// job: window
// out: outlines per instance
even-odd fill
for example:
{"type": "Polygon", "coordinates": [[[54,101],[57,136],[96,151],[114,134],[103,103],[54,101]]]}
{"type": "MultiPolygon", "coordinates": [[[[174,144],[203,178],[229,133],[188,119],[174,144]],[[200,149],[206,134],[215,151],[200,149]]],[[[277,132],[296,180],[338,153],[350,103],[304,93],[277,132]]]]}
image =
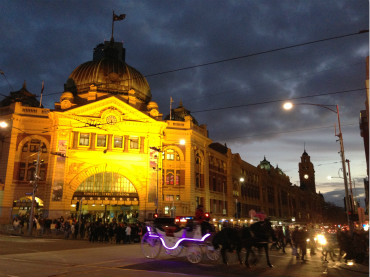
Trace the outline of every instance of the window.
{"type": "MultiPolygon", "coordinates": [[[[32,152],[36,152],[38,151],[41,144],[41,141],[37,139],[31,139],[30,144],[30,146],[29,151],[32,152]]],[[[46,148],[45,144],[42,144],[42,152],[46,153],[45,152],[43,148],[45,148],[46,150],[46,148]]]]}
{"type": "Polygon", "coordinates": [[[166,185],[174,185],[174,175],[171,171],[171,173],[168,173],[166,177],[166,185]]]}
{"type": "Polygon", "coordinates": [[[268,202],[270,203],[274,203],[274,192],[273,188],[269,187],[267,188],[268,198],[268,202]]]}
{"type": "Polygon", "coordinates": [[[196,173],[196,187],[199,188],[200,188],[200,178],[199,173],[196,173]]]}
{"type": "Polygon", "coordinates": [[[139,147],[139,138],[137,137],[131,137],[130,140],[130,149],[138,149],[139,147]]]}
{"type": "Polygon", "coordinates": [[[46,168],[45,164],[42,164],[40,170],[39,175],[40,181],[45,181],[46,179],[46,168]]]}
{"type": "Polygon", "coordinates": [[[122,148],[123,146],[123,137],[121,136],[114,136],[114,148],[122,148]]]}
{"type": "Polygon", "coordinates": [[[43,153],[47,153],[47,148],[45,144],[43,143],[41,148],[42,152],[43,153]]]}
{"type": "Polygon", "coordinates": [[[90,134],[86,133],[81,133],[80,136],[79,145],[84,146],[89,146],[89,142],[90,134]]]}
{"type": "Polygon", "coordinates": [[[174,195],[166,195],[165,197],[165,201],[174,201],[174,195]]]}
{"type": "Polygon", "coordinates": [[[97,135],[97,146],[100,147],[106,147],[106,135],[97,135]]]}
{"type": "Polygon", "coordinates": [[[28,168],[27,173],[27,181],[35,180],[34,179],[35,171],[35,167],[30,167],[32,168],[28,168]]]}
{"type": "Polygon", "coordinates": [[[177,170],[176,173],[176,185],[179,186],[180,184],[180,171],[177,170]]]}
{"type": "Polygon", "coordinates": [[[174,150],[170,149],[166,151],[166,159],[169,160],[174,160],[175,154],[174,150]]]}
{"type": "Polygon", "coordinates": [[[19,180],[24,180],[25,176],[26,163],[21,162],[20,164],[19,175],[19,180]]]}
{"type": "Polygon", "coordinates": [[[83,181],[75,191],[82,192],[94,192],[98,193],[100,192],[107,193],[105,192],[128,193],[136,193],[136,189],[128,179],[121,175],[117,173],[109,172],[103,172],[90,176],[83,181]]]}
{"type": "Polygon", "coordinates": [[[213,176],[212,181],[212,190],[215,191],[217,190],[217,185],[216,178],[217,177],[213,176]]]}
{"type": "Polygon", "coordinates": [[[22,149],[22,152],[27,152],[28,150],[28,143],[29,142],[25,143],[22,149]]]}
{"type": "Polygon", "coordinates": [[[205,203],[204,204],[204,199],[205,198],[196,196],[195,200],[196,202],[196,206],[201,205],[205,206],[204,205],[205,203]]]}

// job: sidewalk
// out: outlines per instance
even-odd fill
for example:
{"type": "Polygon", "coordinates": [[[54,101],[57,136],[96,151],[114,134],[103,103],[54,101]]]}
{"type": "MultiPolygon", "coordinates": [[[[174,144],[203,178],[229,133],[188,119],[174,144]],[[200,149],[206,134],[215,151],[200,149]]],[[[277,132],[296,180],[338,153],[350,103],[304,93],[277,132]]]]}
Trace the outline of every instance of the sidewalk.
{"type": "Polygon", "coordinates": [[[64,238],[64,236],[63,232],[58,232],[57,234],[56,230],[52,230],[51,233],[45,234],[47,233],[42,234],[42,233],[35,230],[33,230],[33,232],[31,236],[28,235],[28,230],[27,226],[23,227],[22,231],[22,233],[20,229],[16,230],[15,231],[12,225],[13,224],[0,224],[0,234],[14,236],[20,236],[38,238],[64,238]]]}
{"type": "Polygon", "coordinates": [[[365,265],[356,263],[352,260],[349,260],[346,264],[345,261],[339,262],[337,262],[339,267],[346,270],[351,271],[358,272],[366,274],[369,274],[369,265],[365,265]]]}

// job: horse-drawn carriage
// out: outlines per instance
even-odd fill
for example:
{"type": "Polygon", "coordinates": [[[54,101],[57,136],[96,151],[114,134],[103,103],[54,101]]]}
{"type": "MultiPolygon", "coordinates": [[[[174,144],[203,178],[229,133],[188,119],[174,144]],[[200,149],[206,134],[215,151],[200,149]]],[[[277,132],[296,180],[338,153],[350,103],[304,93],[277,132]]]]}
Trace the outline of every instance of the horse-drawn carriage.
{"type": "Polygon", "coordinates": [[[157,258],[163,248],[166,254],[174,256],[178,256],[185,250],[185,254],[189,262],[194,263],[199,263],[205,255],[211,260],[217,260],[219,257],[219,251],[214,249],[211,239],[211,233],[202,234],[201,226],[197,224],[194,226],[188,226],[182,228],[175,224],[174,218],[156,218],[154,221],[146,224],[146,232],[143,236],[141,242],[141,248],[145,257],[150,258],[157,258]]]}

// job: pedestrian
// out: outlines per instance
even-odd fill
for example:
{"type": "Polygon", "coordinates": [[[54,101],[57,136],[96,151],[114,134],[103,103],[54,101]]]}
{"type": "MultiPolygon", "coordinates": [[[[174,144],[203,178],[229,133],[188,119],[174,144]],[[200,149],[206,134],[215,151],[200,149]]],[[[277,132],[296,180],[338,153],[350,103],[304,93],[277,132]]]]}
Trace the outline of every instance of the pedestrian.
{"type": "Polygon", "coordinates": [[[15,232],[18,232],[20,227],[20,219],[19,221],[18,216],[16,216],[13,220],[13,228],[15,232]]]}
{"type": "Polygon", "coordinates": [[[129,223],[126,227],[125,231],[126,239],[126,243],[130,244],[131,242],[131,227],[129,223]]]}
{"type": "Polygon", "coordinates": [[[289,227],[290,226],[286,226],[285,229],[285,245],[286,247],[289,243],[291,247],[293,247],[292,243],[291,234],[289,227]]]}
{"type": "Polygon", "coordinates": [[[299,259],[298,246],[299,248],[300,235],[299,228],[300,227],[296,226],[293,231],[291,236],[293,244],[292,249],[292,255],[296,256],[297,259],[299,259]]]}
{"type": "Polygon", "coordinates": [[[293,240],[296,248],[297,248],[297,259],[301,258],[302,261],[304,261],[307,250],[307,243],[308,235],[307,231],[305,227],[303,227],[300,229],[297,228],[299,227],[296,227],[292,235],[293,240]],[[298,251],[299,248],[299,253],[298,251]]]}
{"type": "Polygon", "coordinates": [[[314,226],[311,226],[308,230],[309,243],[310,249],[310,253],[311,257],[312,255],[316,255],[316,246],[315,235],[315,231],[314,226]]]}

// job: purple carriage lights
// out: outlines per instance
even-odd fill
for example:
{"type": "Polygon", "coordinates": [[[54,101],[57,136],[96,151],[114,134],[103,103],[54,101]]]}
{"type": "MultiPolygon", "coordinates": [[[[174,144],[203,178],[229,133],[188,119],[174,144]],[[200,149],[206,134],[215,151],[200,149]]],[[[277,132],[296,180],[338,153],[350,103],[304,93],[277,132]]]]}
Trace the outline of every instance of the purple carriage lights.
{"type": "Polygon", "coordinates": [[[188,238],[184,237],[178,240],[174,246],[172,247],[167,246],[165,241],[161,235],[159,234],[153,234],[150,227],[148,226],[146,227],[149,234],[149,237],[158,238],[161,240],[162,244],[165,248],[169,250],[173,250],[177,248],[183,240],[184,241],[202,242],[204,242],[206,238],[210,236],[212,234],[205,234],[202,238],[198,239],[188,238]]]}

